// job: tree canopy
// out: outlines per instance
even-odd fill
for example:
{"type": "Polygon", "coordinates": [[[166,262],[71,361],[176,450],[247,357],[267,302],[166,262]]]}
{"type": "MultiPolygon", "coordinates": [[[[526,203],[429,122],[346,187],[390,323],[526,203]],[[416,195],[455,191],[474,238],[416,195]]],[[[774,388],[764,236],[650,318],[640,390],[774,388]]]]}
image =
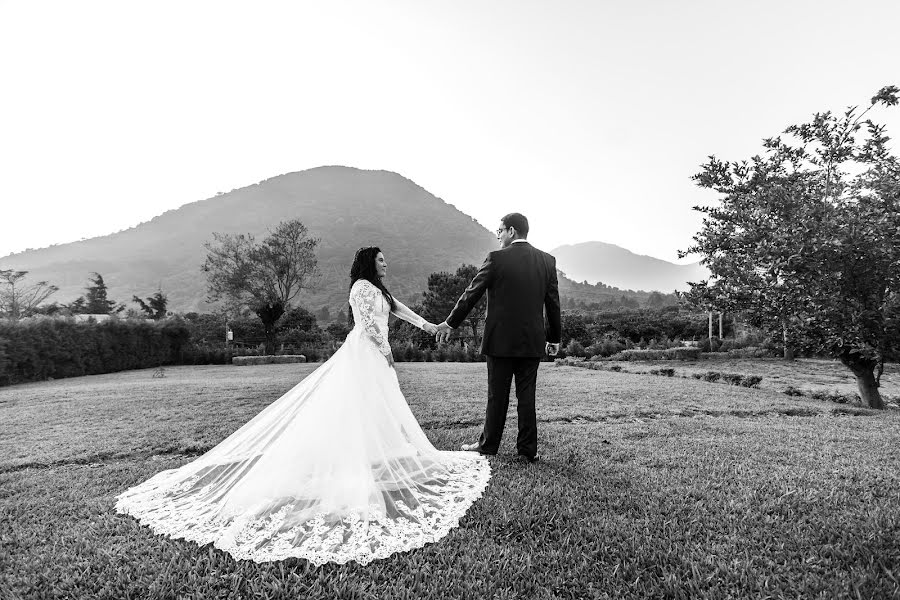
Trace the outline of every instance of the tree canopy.
{"type": "Polygon", "coordinates": [[[156,293],[144,300],[135,295],[133,296],[132,300],[139,305],[142,311],[150,318],[154,320],[159,320],[165,318],[167,314],[167,307],[168,301],[167,296],[159,289],[156,293]]]}
{"type": "Polygon", "coordinates": [[[785,345],[838,358],[854,373],[865,405],[883,407],[878,389],[884,358],[897,354],[900,277],[900,162],[889,150],[886,129],[866,116],[878,105],[891,106],[898,104],[898,87],[888,86],[879,91],[862,111],[857,105],[840,114],[816,113],[810,122],[788,127],[781,136],[763,140],[764,153],[742,161],[730,162],[711,157],[694,178],[698,185],[720,193],[718,205],[694,207],[705,215],[701,231],[694,238],[694,244],[681,254],[698,253],[712,274],[710,280],[691,284],[690,300],[719,309],[744,311],[752,323],[784,337],[785,345]]]}
{"type": "Polygon", "coordinates": [[[273,353],[275,348],[275,324],[317,271],[317,260],[315,252],[319,240],[308,235],[307,229],[300,220],[295,219],[280,223],[260,244],[250,235],[213,234],[213,241],[205,244],[207,255],[203,268],[207,276],[209,298],[213,301],[224,299],[248,307],[255,312],[262,322],[265,330],[267,353],[273,353]]]}
{"type": "MultiPolygon", "coordinates": [[[[427,285],[427,289],[424,293],[423,304],[424,316],[434,322],[441,322],[447,318],[460,297],[474,278],[478,271],[476,266],[469,264],[459,266],[455,273],[443,272],[436,272],[429,275],[427,285]]],[[[485,316],[487,305],[485,295],[474,307],[462,324],[471,333],[473,346],[480,343],[479,333],[480,325],[485,316]]]]}

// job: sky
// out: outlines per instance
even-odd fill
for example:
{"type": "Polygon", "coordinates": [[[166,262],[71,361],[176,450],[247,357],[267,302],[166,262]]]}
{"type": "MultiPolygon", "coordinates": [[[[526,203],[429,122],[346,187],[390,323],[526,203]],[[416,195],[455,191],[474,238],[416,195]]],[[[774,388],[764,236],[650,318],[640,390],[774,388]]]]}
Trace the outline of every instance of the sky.
{"type": "MultiPolygon", "coordinates": [[[[282,174],[330,164],[398,172],[493,230],[504,213],[523,212],[531,222],[530,242],[543,249],[593,240],[617,244],[635,252],[679,263],[676,252],[689,246],[703,218],[691,207],[715,202],[715,193],[697,188],[691,178],[710,154],[735,161],[762,152],[760,141],[818,112],[866,103],[883,85],[900,84],[900,1],[602,1],[413,1],[244,2],[22,1],[0,0],[0,255],[103,235],[131,227],[173,208],[282,174]]],[[[900,137],[900,106],[872,115],[900,137]]]]}

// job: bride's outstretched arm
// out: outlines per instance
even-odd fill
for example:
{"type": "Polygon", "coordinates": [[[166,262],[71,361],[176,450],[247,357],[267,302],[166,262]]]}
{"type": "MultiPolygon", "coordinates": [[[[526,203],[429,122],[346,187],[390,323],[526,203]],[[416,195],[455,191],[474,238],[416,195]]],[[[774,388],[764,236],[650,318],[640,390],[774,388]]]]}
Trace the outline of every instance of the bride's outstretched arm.
{"type": "Polygon", "coordinates": [[[426,331],[432,335],[436,326],[431,323],[413,311],[396,298],[394,298],[395,302],[395,309],[391,311],[395,316],[417,327],[426,331]]]}

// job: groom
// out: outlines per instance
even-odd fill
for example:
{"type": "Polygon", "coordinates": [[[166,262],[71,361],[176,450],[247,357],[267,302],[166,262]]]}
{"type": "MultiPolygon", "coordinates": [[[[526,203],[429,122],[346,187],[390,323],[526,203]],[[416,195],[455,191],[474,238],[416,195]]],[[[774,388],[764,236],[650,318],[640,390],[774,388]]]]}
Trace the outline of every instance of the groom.
{"type": "Polygon", "coordinates": [[[438,326],[438,341],[449,340],[450,331],[458,327],[486,291],[488,295],[487,312],[481,351],[486,357],[488,377],[488,399],[484,429],[478,443],[462,445],[462,449],[493,455],[497,453],[505,425],[512,379],[515,378],[519,430],[516,443],[518,455],[528,462],[537,462],[537,427],[535,407],[535,388],[539,363],[545,352],[554,357],[558,352],[561,333],[561,320],[555,257],[535,248],[526,241],[529,229],[527,218],[518,213],[511,213],[502,218],[497,234],[502,249],[490,253],[444,323],[438,326]],[[549,330],[545,333],[544,308],[549,322],[549,330]]]}

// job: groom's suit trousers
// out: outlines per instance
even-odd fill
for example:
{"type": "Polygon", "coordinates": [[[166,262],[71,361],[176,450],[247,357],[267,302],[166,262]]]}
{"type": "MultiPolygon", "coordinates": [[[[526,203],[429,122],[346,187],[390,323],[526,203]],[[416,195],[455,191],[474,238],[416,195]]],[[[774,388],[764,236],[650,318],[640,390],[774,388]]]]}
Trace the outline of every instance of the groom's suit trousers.
{"type": "Polygon", "coordinates": [[[497,454],[504,429],[509,403],[509,396],[513,379],[515,379],[518,421],[518,434],[516,442],[517,453],[532,459],[536,454],[538,440],[535,401],[536,378],[541,358],[528,357],[497,357],[487,356],[488,384],[488,397],[485,424],[479,444],[479,450],[486,454],[497,454]]]}

